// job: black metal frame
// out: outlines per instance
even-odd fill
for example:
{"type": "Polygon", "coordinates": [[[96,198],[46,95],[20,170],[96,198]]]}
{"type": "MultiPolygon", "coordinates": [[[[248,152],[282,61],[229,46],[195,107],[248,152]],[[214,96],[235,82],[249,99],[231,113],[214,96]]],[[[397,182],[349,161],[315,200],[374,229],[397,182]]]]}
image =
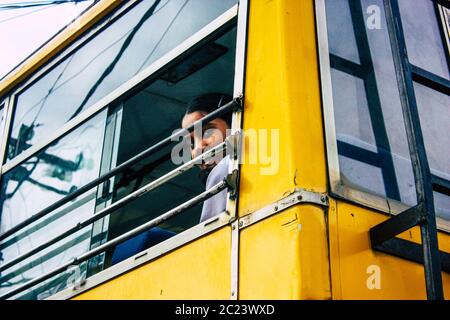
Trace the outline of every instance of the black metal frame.
{"type": "MultiPolygon", "coordinates": [[[[450,82],[418,67],[411,64],[408,58],[404,34],[397,0],[384,0],[384,5],[392,51],[401,98],[402,109],[405,122],[408,141],[413,168],[418,204],[411,208],[371,228],[370,233],[372,248],[379,251],[391,254],[413,261],[424,263],[427,295],[427,299],[440,300],[444,299],[441,270],[449,271],[449,254],[439,251],[433,194],[433,190],[449,195],[449,181],[431,174],[424,143],[414,89],[414,81],[448,95],[450,88],[450,82]],[[417,225],[420,226],[422,242],[421,248],[418,244],[397,238],[395,236],[417,225]]],[[[434,1],[436,15],[440,22],[438,7],[434,1]]],[[[449,62],[447,47],[447,62],[449,62]]],[[[446,41],[442,43],[446,48],[446,41]]]]}

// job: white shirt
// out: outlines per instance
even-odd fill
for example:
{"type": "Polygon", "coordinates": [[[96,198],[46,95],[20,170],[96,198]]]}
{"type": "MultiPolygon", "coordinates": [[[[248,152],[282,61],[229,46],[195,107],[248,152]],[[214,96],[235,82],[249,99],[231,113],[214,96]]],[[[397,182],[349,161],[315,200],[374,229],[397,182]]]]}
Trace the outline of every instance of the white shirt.
{"type": "MultiPolygon", "coordinates": [[[[202,222],[221,213],[225,211],[226,207],[227,193],[227,189],[224,189],[217,194],[206,200],[204,202],[201,215],[200,222],[202,222]]],[[[207,190],[223,180],[228,173],[229,161],[229,155],[227,155],[212,169],[208,176],[206,183],[206,190],[207,190]]]]}

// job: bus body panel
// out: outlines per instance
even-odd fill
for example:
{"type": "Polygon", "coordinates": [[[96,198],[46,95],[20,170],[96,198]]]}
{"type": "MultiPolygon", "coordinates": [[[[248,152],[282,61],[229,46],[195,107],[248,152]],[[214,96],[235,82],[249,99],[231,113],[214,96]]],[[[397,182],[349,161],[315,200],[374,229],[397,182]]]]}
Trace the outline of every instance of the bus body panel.
{"type": "Polygon", "coordinates": [[[230,263],[231,241],[231,228],[227,226],[181,247],[135,269],[106,282],[75,297],[80,300],[89,299],[184,299],[230,299],[230,263]]]}
{"type": "Polygon", "coordinates": [[[245,142],[245,149],[240,182],[239,215],[243,216],[273,202],[277,201],[296,187],[322,192],[326,191],[326,167],[317,60],[315,34],[313,1],[250,1],[247,56],[245,99],[243,127],[244,135],[249,135],[245,142]],[[272,148],[279,148],[279,159],[272,159],[272,165],[278,169],[271,172],[270,165],[263,163],[265,151],[260,148],[252,149],[249,143],[252,132],[260,132],[257,139],[262,140],[266,131],[269,143],[266,149],[269,156],[272,148]],[[272,130],[279,130],[279,145],[273,147],[272,130]],[[255,158],[261,160],[259,165],[251,163],[255,158]]]}
{"type": "Polygon", "coordinates": [[[325,214],[322,208],[307,204],[300,204],[252,225],[241,231],[240,240],[239,299],[331,299],[329,269],[325,214]]]}

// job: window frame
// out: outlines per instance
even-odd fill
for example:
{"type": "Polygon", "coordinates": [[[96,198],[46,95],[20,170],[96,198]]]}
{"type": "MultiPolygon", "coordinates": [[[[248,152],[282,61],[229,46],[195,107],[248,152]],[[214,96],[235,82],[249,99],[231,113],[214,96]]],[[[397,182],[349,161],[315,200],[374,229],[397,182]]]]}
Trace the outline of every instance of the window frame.
{"type": "MultiPolygon", "coordinates": [[[[127,96],[132,95],[157,75],[165,68],[173,64],[194,48],[208,41],[229,27],[235,26],[237,34],[236,41],[233,98],[243,98],[245,80],[245,60],[247,37],[248,11],[248,0],[239,0],[236,4],[171,50],[126,82],[63,126],[47,139],[23,152],[7,163],[4,163],[8,143],[4,140],[1,147],[0,154],[2,161],[0,165],[0,181],[3,174],[13,169],[51,144],[77,128],[84,123],[106,108],[127,96]]],[[[69,298],[89,289],[151,260],[215,230],[230,224],[234,221],[236,214],[238,197],[233,197],[229,191],[227,197],[226,211],[220,215],[198,224],[163,242],[100,272],[87,279],[85,285],[78,289],[67,288],[47,298],[69,298]],[[138,257],[143,255],[147,258],[137,261],[138,257]]],[[[11,107],[20,93],[49,71],[55,65],[106,27],[111,20],[118,17],[137,1],[131,1],[118,8],[111,16],[101,23],[94,26],[78,39],[71,44],[59,55],[18,87],[5,99],[7,111],[11,111],[11,107]]],[[[242,110],[233,111],[231,134],[240,132],[242,125],[242,110]]],[[[12,112],[7,112],[7,121],[5,127],[4,137],[8,138],[12,121],[12,112]]],[[[229,172],[240,167],[238,159],[230,158],[229,172]]],[[[18,297],[29,288],[13,295],[18,297]]],[[[37,284],[32,287],[40,286],[37,284]]]]}
{"type": "MultiPolygon", "coordinates": [[[[395,215],[400,213],[411,207],[397,200],[391,199],[387,197],[383,197],[370,192],[355,188],[344,184],[341,178],[341,172],[339,162],[338,144],[337,137],[331,75],[331,67],[326,14],[325,0],[315,0],[316,31],[316,35],[318,51],[323,119],[324,119],[326,149],[329,181],[329,191],[331,195],[377,211],[389,215],[395,215]]],[[[410,76],[412,81],[419,83],[433,90],[440,92],[445,88],[449,87],[450,81],[440,77],[432,73],[415,66],[408,60],[410,67],[410,76]]],[[[449,189],[450,185],[450,181],[443,179],[431,174],[432,182],[434,192],[440,186],[449,189]]],[[[440,17],[437,15],[441,38],[444,31],[448,26],[444,25],[446,20],[442,19],[444,15],[444,10],[442,4],[434,4],[440,13],[440,17]]],[[[443,41],[444,50],[447,50],[447,62],[450,67],[449,56],[449,39],[443,41]]],[[[437,226],[438,230],[446,233],[450,233],[450,229],[446,228],[437,222],[437,226]]]]}
{"type": "MultiPolygon", "coordinates": [[[[8,95],[4,100],[0,100],[0,110],[3,109],[3,119],[5,120],[0,119],[0,121],[4,121],[3,131],[0,131],[0,157],[3,149],[3,145],[5,144],[5,139],[7,139],[8,125],[8,118],[10,107],[10,98],[8,95]]],[[[2,168],[2,164],[0,161],[0,180],[1,182],[2,168]]],[[[1,123],[0,123],[0,127],[1,127],[1,123]]]]}

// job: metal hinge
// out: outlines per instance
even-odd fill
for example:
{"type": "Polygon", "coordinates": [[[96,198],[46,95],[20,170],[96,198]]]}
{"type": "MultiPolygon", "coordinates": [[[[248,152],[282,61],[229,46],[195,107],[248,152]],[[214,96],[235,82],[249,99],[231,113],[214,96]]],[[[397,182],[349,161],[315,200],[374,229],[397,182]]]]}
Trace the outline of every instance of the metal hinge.
{"type": "Polygon", "coordinates": [[[235,199],[237,194],[238,177],[239,173],[237,169],[234,170],[224,178],[224,180],[228,188],[228,190],[230,193],[230,199],[235,199]]]}
{"type": "Polygon", "coordinates": [[[328,207],[328,198],[326,194],[300,189],[295,189],[295,191],[288,196],[282,199],[259,210],[240,218],[239,221],[239,228],[241,229],[253,224],[270,216],[286,209],[297,204],[302,203],[307,203],[316,204],[321,206],[328,207]]]}

